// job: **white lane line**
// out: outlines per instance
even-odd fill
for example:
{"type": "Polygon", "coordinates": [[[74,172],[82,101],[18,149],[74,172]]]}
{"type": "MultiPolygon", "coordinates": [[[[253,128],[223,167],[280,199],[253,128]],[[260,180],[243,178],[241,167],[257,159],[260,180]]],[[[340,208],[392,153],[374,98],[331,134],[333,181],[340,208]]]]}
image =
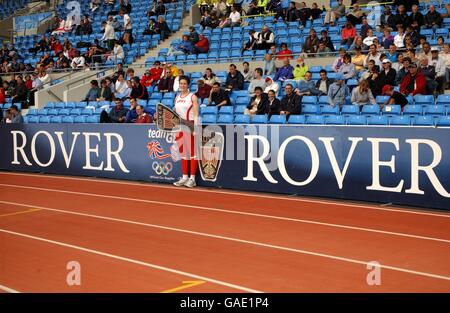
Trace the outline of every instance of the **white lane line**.
{"type": "Polygon", "coordinates": [[[223,286],[251,293],[262,293],[262,291],[252,289],[222,281],[199,275],[194,274],[158,265],[137,260],[108,253],[75,245],[57,241],[22,233],[12,231],[5,229],[0,229],[0,233],[1,232],[22,237],[36,240],[53,244],[86,252],[127,262],[135,264],[164,271],[186,276],[197,279],[206,281],[223,286]]]}
{"type": "Polygon", "coordinates": [[[9,293],[21,293],[18,291],[13,289],[6,286],[0,284],[0,290],[2,290],[9,293]]]}
{"type": "MultiPolygon", "coordinates": [[[[369,262],[343,257],[321,253],[300,249],[291,248],[282,246],[268,244],[259,242],[224,236],[201,232],[154,224],[140,222],[122,219],[102,216],[77,212],[34,206],[34,207],[67,214],[71,214],[81,216],[129,224],[165,230],[183,233],[211,238],[224,240],[273,249],[320,257],[367,266],[369,262]]],[[[380,265],[380,268],[382,268],[405,273],[445,280],[450,280],[450,277],[441,275],[418,271],[387,265],[380,265]]]]}
{"type": "Polygon", "coordinates": [[[258,198],[281,200],[288,201],[301,202],[314,203],[347,207],[359,208],[391,212],[399,213],[425,215],[440,217],[450,218],[450,214],[443,213],[441,214],[415,210],[410,210],[399,208],[386,208],[367,205],[362,205],[345,203],[329,200],[324,201],[311,199],[306,199],[298,197],[289,197],[289,195],[283,196],[276,196],[247,192],[239,192],[205,189],[208,187],[186,188],[180,189],[179,187],[175,187],[170,185],[166,185],[146,182],[141,183],[137,183],[114,180],[110,180],[105,178],[95,179],[76,177],[49,175],[6,172],[0,172],[0,175],[30,176],[32,177],[49,178],[66,180],[85,181],[101,183],[136,186],[144,187],[181,190],[191,192],[200,193],[198,192],[221,194],[258,198]]]}
{"type": "MultiPolygon", "coordinates": [[[[353,226],[338,224],[321,222],[310,220],[285,217],[238,211],[222,209],[193,205],[189,205],[178,203],[167,202],[124,197],[91,193],[79,192],[55,189],[53,189],[6,184],[0,184],[0,186],[15,188],[19,188],[43,191],[59,193],[63,193],[86,196],[112,199],[128,201],[132,201],[146,203],[164,205],[168,206],[183,207],[200,210],[218,212],[230,214],[242,215],[279,220],[318,225],[328,227],[332,227],[360,231],[378,233],[382,234],[419,239],[450,243],[450,240],[441,238],[437,238],[397,232],[353,226]]],[[[17,202],[9,202],[0,200],[0,203],[13,204],[17,202]]]]}

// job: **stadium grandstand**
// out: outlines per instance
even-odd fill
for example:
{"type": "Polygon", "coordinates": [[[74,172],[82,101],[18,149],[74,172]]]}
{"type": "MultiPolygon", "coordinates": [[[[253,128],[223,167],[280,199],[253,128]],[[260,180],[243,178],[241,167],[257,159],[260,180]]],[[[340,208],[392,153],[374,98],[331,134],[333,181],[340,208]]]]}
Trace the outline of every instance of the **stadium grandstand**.
{"type": "MultiPolygon", "coordinates": [[[[251,292],[450,292],[449,220],[450,176],[450,0],[410,1],[318,0],[297,1],[287,0],[0,0],[0,251],[0,287],[0,291],[59,292],[251,292]],[[78,260],[83,269],[82,285],[68,276],[66,285],[65,270],[79,267],[69,260],[78,260]]],[[[160,312],[180,312],[172,308],[160,312]]]]}

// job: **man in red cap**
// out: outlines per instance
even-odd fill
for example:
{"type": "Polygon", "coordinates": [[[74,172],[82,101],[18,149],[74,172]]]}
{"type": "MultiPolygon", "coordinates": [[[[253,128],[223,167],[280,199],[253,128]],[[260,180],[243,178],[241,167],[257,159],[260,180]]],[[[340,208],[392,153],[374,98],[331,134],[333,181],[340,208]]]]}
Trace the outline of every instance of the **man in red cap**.
{"type": "Polygon", "coordinates": [[[384,103],[385,104],[380,106],[382,110],[384,105],[392,105],[396,104],[401,106],[402,112],[404,107],[404,106],[408,104],[408,101],[404,95],[399,92],[395,91],[394,90],[393,86],[389,85],[385,85],[382,89],[382,95],[385,96],[389,96],[389,99],[384,103]]]}
{"type": "Polygon", "coordinates": [[[400,86],[400,92],[404,95],[414,95],[419,94],[426,95],[426,80],[424,75],[418,72],[417,63],[411,63],[408,68],[408,72],[403,79],[400,86]]]}

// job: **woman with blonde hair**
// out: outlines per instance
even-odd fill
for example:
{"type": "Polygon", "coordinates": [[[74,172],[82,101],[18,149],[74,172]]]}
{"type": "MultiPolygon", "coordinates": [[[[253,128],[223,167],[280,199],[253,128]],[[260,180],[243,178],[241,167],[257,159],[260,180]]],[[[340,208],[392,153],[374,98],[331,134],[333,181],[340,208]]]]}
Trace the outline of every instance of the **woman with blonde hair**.
{"type": "Polygon", "coordinates": [[[369,104],[376,104],[376,102],[371,90],[370,90],[368,81],[366,80],[362,80],[357,87],[356,87],[352,90],[351,99],[352,104],[357,105],[361,107],[364,105],[369,104]]]}

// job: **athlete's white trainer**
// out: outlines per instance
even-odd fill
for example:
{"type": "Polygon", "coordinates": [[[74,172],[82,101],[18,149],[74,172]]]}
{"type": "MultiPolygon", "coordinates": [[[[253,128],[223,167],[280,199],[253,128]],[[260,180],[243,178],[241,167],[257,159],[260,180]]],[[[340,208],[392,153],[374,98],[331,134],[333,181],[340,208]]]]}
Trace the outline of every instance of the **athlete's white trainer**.
{"type": "Polygon", "coordinates": [[[189,178],[185,183],[184,186],[191,188],[196,186],[196,183],[194,179],[189,178]]]}
{"type": "Polygon", "coordinates": [[[187,178],[183,178],[183,176],[179,181],[172,183],[176,186],[183,186],[188,182],[189,178],[185,177],[187,178]]]}

